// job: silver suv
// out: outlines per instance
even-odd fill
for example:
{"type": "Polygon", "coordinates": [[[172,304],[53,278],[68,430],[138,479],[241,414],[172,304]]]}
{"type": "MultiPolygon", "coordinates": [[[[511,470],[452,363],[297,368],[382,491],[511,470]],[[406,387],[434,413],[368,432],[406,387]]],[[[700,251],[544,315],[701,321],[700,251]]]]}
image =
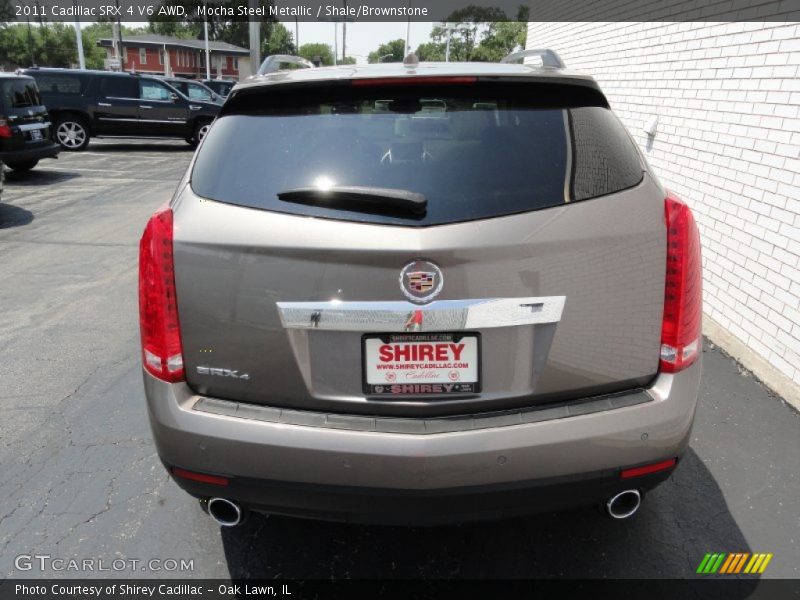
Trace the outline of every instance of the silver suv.
{"type": "Polygon", "coordinates": [[[150,218],[140,245],[140,305],[144,385],[156,448],[170,475],[223,525],[237,525],[249,510],[342,521],[423,524],[491,518],[598,502],[616,519],[635,514],[644,492],[668,478],[689,442],[701,372],[701,271],[699,234],[688,206],[662,188],[592,77],[567,71],[548,53],[543,67],[524,64],[407,63],[305,69],[260,75],[234,89],[169,203],[150,218]]]}

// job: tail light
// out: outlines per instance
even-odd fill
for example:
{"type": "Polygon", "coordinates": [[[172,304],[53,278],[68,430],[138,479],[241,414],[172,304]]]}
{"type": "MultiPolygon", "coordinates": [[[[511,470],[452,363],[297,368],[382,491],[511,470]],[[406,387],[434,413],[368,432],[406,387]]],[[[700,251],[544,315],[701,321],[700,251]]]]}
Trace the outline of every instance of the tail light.
{"type": "Polygon", "coordinates": [[[196,472],[176,467],[172,467],[171,470],[172,474],[181,478],[198,482],[222,486],[227,486],[229,483],[229,479],[225,477],[196,472]]]}
{"type": "Polygon", "coordinates": [[[665,217],[667,229],[667,252],[664,308],[662,324],[660,366],[662,372],[673,373],[681,371],[695,362],[701,350],[702,296],[702,280],[701,251],[699,233],[691,211],[685,203],[670,193],[665,200],[665,217]]]}
{"type": "Polygon", "coordinates": [[[353,86],[360,87],[384,86],[397,85],[416,86],[435,85],[474,84],[479,80],[474,76],[418,76],[416,77],[392,77],[372,78],[354,79],[349,83],[353,86]]]}
{"type": "Polygon", "coordinates": [[[166,382],[177,382],[185,379],[175,286],[173,252],[173,214],[171,208],[161,208],[148,221],[140,242],[139,265],[139,300],[143,368],[156,377],[166,382]]]}
{"type": "Polygon", "coordinates": [[[3,117],[0,117],[0,138],[8,138],[12,137],[12,132],[7,120],[3,117]]]}
{"type": "Polygon", "coordinates": [[[639,477],[658,472],[674,468],[677,463],[677,458],[672,458],[667,460],[638,467],[622,470],[620,474],[621,479],[627,479],[639,477]]]}

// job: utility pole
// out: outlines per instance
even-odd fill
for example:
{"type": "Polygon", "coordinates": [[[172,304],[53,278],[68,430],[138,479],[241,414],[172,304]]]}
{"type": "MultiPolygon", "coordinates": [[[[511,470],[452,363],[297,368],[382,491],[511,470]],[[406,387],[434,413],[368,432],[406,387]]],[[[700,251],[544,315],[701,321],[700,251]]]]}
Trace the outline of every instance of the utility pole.
{"type": "MultiPolygon", "coordinates": [[[[123,42],[121,21],[119,15],[119,10],[117,10],[118,14],[117,19],[117,32],[119,48],[119,52],[118,57],[120,64],[120,71],[125,73],[123,42]]],[[[115,0],[115,4],[117,9],[119,9],[119,0],[115,0]]]]}
{"type": "Polygon", "coordinates": [[[450,48],[451,34],[452,28],[445,21],[446,37],[446,49],[445,62],[449,62],[450,48]]]}
{"type": "Polygon", "coordinates": [[[408,0],[407,5],[408,10],[409,8],[409,13],[407,22],[406,33],[406,40],[404,56],[408,55],[411,51],[410,42],[410,29],[411,25],[410,8],[411,0],[408,0]]]}
{"type": "Polygon", "coordinates": [[[346,53],[346,33],[347,11],[347,0],[343,0],[343,4],[345,11],[344,17],[342,21],[343,23],[342,46],[342,62],[345,63],[346,53]]]}
{"type": "MultiPolygon", "coordinates": [[[[253,74],[258,73],[261,61],[260,52],[260,22],[252,19],[256,17],[250,17],[251,21],[248,21],[249,29],[249,39],[251,70],[253,74]]],[[[254,14],[257,7],[257,0],[248,0],[249,7],[254,14]]]]}
{"type": "Polygon", "coordinates": [[[334,57],[333,55],[334,62],[334,66],[338,66],[338,21],[334,19],[334,57]]]}
{"type": "Polygon", "coordinates": [[[299,29],[298,18],[299,17],[295,16],[295,42],[296,50],[299,54],[300,41],[299,40],[299,29]]]}
{"type": "MultiPolygon", "coordinates": [[[[205,53],[206,78],[210,80],[211,76],[210,53],[208,35],[208,21],[207,16],[204,19],[204,31],[205,53]]],[[[207,2],[203,4],[207,6],[207,2]]]]}
{"type": "Polygon", "coordinates": [[[30,56],[30,60],[31,66],[36,66],[35,61],[33,47],[33,41],[30,20],[28,15],[26,15],[27,28],[28,38],[28,47],[30,56]]]}
{"type": "MultiPolygon", "coordinates": [[[[76,43],[79,65],[80,70],[85,70],[85,61],[84,54],[80,21],[79,17],[76,16],[75,22],[76,43]]],[[[80,12],[77,10],[78,6],[77,0],[75,0],[74,5],[76,9],[76,15],[80,12]]]]}

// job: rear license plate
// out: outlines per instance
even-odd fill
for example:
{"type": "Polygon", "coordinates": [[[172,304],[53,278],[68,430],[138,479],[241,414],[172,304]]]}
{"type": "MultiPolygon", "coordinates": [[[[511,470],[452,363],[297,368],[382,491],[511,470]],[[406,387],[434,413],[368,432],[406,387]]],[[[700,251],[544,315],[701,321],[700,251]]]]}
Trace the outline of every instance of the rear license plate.
{"type": "Polygon", "coordinates": [[[41,130],[35,129],[30,131],[30,139],[33,141],[37,141],[43,139],[42,133],[41,130]]]}
{"type": "Polygon", "coordinates": [[[365,394],[385,396],[414,395],[438,395],[476,393],[480,391],[480,335],[475,333],[428,333],[424,334],[383,334],[365,335],[362,339],[363,369],[363,389],[365,394]]]}

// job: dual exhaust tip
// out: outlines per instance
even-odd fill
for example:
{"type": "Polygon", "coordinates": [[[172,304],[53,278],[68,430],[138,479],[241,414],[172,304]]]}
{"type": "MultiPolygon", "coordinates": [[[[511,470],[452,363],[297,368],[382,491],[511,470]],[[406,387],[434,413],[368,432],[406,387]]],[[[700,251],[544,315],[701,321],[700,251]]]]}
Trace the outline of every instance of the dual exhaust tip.
{"type": "MultiPolygon", "coordinates": [[[[214,497],[209,500],[207,505],[208,513],[217,524],[223,527],[233,527],[239,525],[245,520],[247,513],[238,503],[224,498],[214,497]]],[[[631,517],[640,509],[642,497],[640,492],[636,489],[629,489],[618,493],[606,501],[605,506],[606,513],[615,520],[623,520],[631,517]]]]}
{"type": "Polygon", "coordinates": [[[641,505],[642,495],[637,489],[629,489],[618,493],[606,501],[605,506],[606,513],[612,518],[618,520],[623,520],[633,516],[637,512],[641,505]]]}
{"type": "Polygon", "coordinates": [[[208,513],[217,524],[223,527],[233,527],[242,523],[246,517],[246,512],[238,503],[224,498],[215,497],[208,500],[207,507],[208,513]]]}

